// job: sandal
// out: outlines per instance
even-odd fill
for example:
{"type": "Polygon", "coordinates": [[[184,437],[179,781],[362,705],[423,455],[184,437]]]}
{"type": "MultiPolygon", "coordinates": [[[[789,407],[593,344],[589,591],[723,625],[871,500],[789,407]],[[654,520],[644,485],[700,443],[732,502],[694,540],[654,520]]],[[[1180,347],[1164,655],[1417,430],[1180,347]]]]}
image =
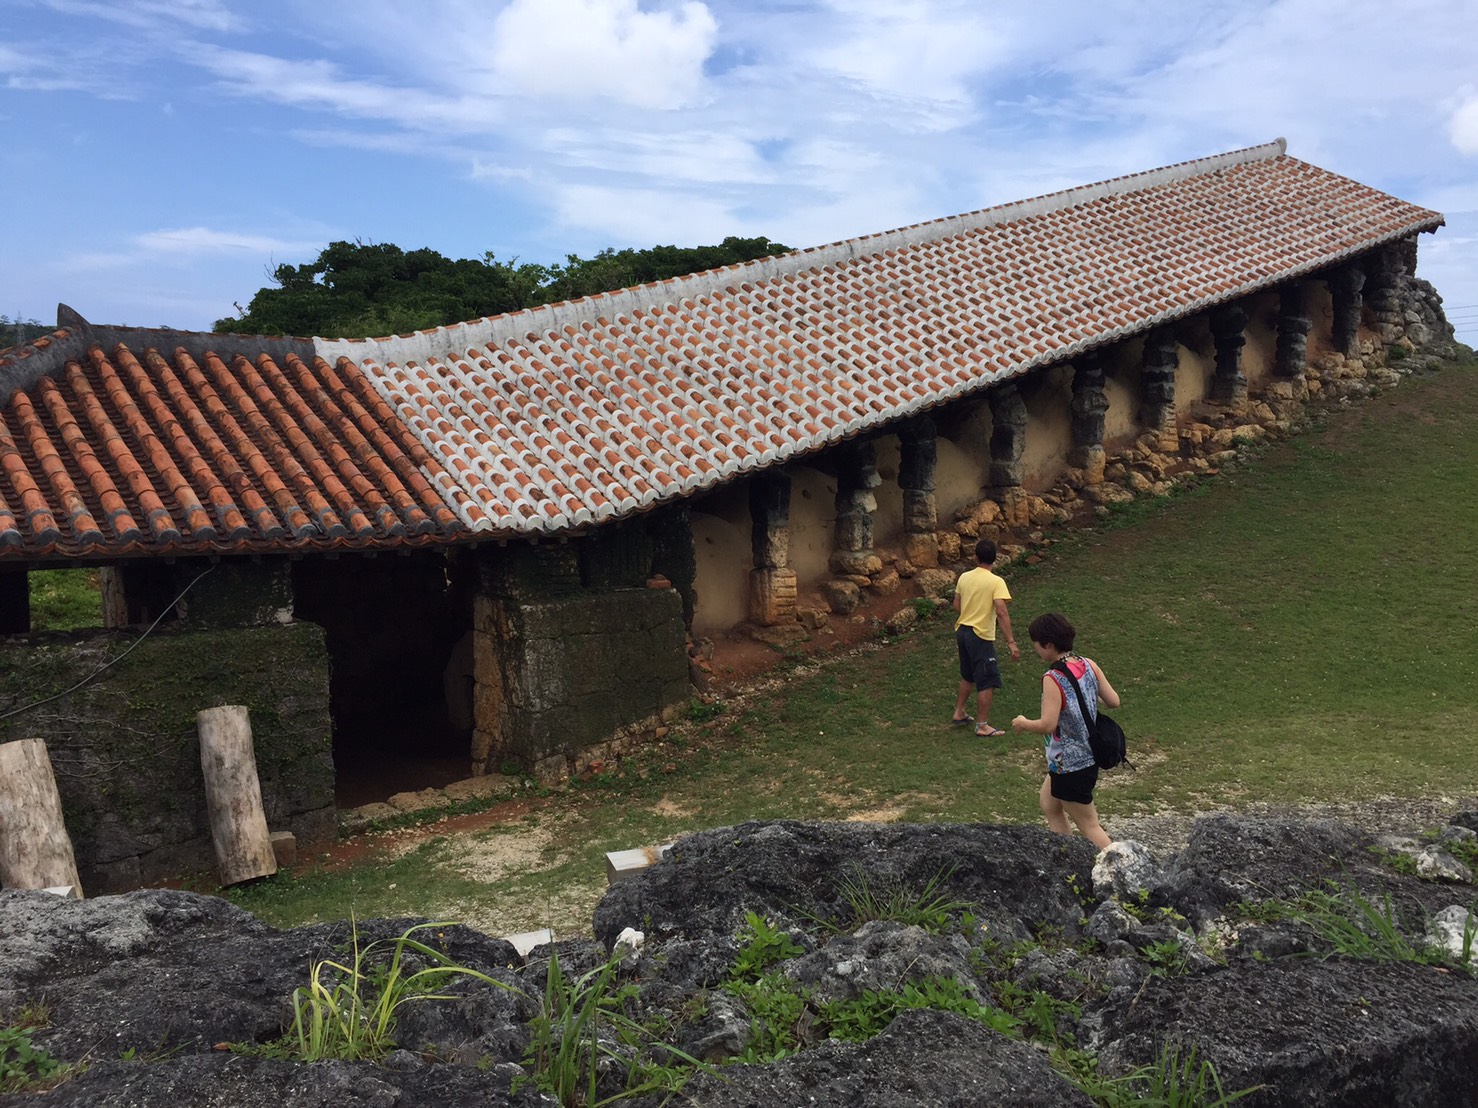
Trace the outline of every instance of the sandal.
{"type": "Polygon", "coordinates": [[[1006,732],[987,723],[982,723],[977,726],[975,733],[977,737],[991,737],[989,738],[1004,736],[1006,732]]]}
{"type": "Polygon", "coordinates": [[[972,724],[975,722],[974,718],[968,715],[965,717],[951,720],[951,726],[964,726],[972,724]]]}

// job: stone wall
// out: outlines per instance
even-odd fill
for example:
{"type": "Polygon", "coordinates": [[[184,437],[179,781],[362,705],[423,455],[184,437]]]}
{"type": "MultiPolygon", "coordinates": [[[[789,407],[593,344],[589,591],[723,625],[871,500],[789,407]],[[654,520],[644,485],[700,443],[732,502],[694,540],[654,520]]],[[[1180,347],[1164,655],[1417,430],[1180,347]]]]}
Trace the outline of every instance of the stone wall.
{"type": "Polygon", "coordinates": [[[8,639],[0,653],[0,703],[7,712],[71,687],[114,659],[118,661],[82,688],[0,721],[0,742],[32,737],[46,741],[84,889],[89,895],[133,889],[214,866],[204,794],[196,722],[197,711],[229,703],[248,706],[268,827],[294,832],[301,841],[331,841],[334,835],[334,778],[328,710],[328,666],[322,630],[307,623],[231,629],[164,626],[140,642],[137,631],[49,632],[8,639]]]}
{"type": "Polygon", "coordinates": [[[683,595],[664,577],[637,580],[652,566],[640,556],[646,542],[639,527],[605,531],[599,543],[515,547],[487,552],[474,609],[474,720],[472,767],[475,775],[498,771],[510,761],[546,780],[560,779],[632,741],[687,703],[690,691],[683,595]]]}

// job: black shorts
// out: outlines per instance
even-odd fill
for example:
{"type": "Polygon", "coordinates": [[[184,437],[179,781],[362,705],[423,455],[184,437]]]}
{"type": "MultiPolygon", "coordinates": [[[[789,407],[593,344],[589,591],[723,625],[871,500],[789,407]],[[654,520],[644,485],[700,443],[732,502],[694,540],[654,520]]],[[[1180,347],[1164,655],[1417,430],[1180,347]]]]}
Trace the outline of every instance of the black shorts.
{"type": "Polygon", "coordinates": [[[1051,797],[1060,801],[1085,805],[1093,803],[1093,792],[1099,773],[1098,765],[1094,764],[1080,770],[1060,773],[1049,773],[1051,797]]]}
{"type": "Polygon", "coordinates": [[[962,626],[956,631],[961,680],[973,682],[978,691],[1001,688],[1003,684],[994,643],[983,639],[970,626],[962,626]]]}

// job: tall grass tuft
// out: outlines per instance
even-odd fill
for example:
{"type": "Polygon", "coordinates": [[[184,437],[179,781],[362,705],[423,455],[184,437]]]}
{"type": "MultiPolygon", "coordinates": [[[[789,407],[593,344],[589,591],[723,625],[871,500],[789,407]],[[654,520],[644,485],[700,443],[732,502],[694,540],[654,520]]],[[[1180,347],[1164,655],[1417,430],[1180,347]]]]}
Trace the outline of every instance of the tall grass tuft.
{"type": "Polygon", "coordinates": [[[312,964],[308,986],[295,989],[292,995],[293,1021],[285,1042],[289,1054],[304,1061],[379,1059],[393,1047],[397,1013],[408,1002],[451,998],[435,991],[442,983],[453,977],[467,977],[511,991],[513,986],[452,961],[446,954],[412,937],[419,932],[447,926],[443,923],[426,923],[412,927],[390,942],[377,941],[361,946],[356,924],[352,931],[352,957],[347,964],[327,959],[312,964]],[[408,952],[427,959],[433,964],[411,971],[405,962],[408,952]],[[386,945],[389,949],[389,960],[378,957],[386,945]]]}
{"type": "Polygon", "coordinates": [[[1166,1043],[1161,1046],[1154,1061],[1119,1077],[1105,1079],[1089,1069],[1068,1076],[1086,1093],[1111,1108],[1222,1108],[1260,1090],[1263,1086],[1254,1086],[1227,1093],[1213,1063],[1199,1058],[1195,1046],[1184,1052],[1179,1045],[1166,1043]]]}
{"type": "MultiPolygon", "coordinates": [[[[888,920],[921,927],[935,934],[947,930],[954,918],[971,907],[967,902],[946,895],[942,890],[954,867],[938,871],[920,889],[899,881],[873,883],[860,867],[855,866],[836,881],[836,889],[851,911],[851,920],[845,925],[854,928],[873,920],[888,920]]],[[[829,929],[838,930],[844,925],[828,922],[829,929]]]]}
{"type": "Polygon", "coordinates": [[[1462,952],[1455,958],[1443,949],[1408,939],[1399,929],[1389,893],[1383,893],[1378,903],[1365,897],[1351,883],[1333,891],[1312,890],[1289,902],[1275,902],[1278,912],[1287,918],[1298,920],[1312,929],[1328,948],[1326,956],[1343,956],[1365,961],[1449,964],[1469,972],[1478,969],[1474,961],[1474,938],[1478,925],[1471,914],[1464,929],[1462,952]]]}
{"type": "Polygon", "coordinates": [[[553,1095],[564,1108],[592,1108],[647,1094],[678,1091],[695,1070],[710,1070],[704,1063],[659,1040],[646,1026],[626,1013],[626,1005],[634,998],[635,986],[617,984],[618,956],[577,977],[566,976],[556,956],[551,953],[539,1015],[531,1023],[533,1036],[525,1061],[538,1088],[553,1095]],[[612,1091],[602,1099],[600,1092],[603,1075],[612,1091]]]}

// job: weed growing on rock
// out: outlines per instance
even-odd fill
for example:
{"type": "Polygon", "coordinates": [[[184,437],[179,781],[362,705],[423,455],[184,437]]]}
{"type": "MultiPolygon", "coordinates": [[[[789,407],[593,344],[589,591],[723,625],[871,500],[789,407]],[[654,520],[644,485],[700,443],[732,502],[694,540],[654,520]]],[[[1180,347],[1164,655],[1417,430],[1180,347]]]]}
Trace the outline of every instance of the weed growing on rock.
{"type": "Polygon", "coordinates": [[[1141,923],[1150,924],[1161,922],[1182,926],[1187,923],[1186,917],[1174,908],[1168,906],[1152,907],[1150,903],[1150,894],[1148,889],[1140,889],[1134,896],[1120,901],[1122,908],[1141,923]]]}
{"type": "Polygon", "coordinates": [[[1468,867],[1472,871],[1478,874],[1478,838],[1473,839],[1461,839],[1448,842],[1443,845],[1443,849],[1454,858],[1468,867]]]}
{"type": "Polygon", "coordinates": [[[926,597],[916,597],[911,600],[911,604],[919,619],[927,619],[933,616],[941,607],[940,601],[926,597]]]}
{"type": "Polygon", "coordinates": [[[434,990],[444,982],[458,976],[469,977],[505,990],[513,987],[480,972],[454,963],[444,952],[414,938],[417,933],[448,926],[435,922],[416,925],[387,943],[378,940],[361,946],[356,925],[352,925],[345,961],[322,959],[311,966],[308,985],[294,990],[292,996],[293,1022],[283,1039],[266,1045],[232,1044],[235,1051],[310,1061],[329,1059],[377,1060],[395,1045],[393,1037],[397,1016],[404,1003],[450,998],[434,990]],[[412,971],[407,964],[408,953],[429,960],[431,964],[412,971]],[[388,946],[389,959],[380,957],[388,946]]]}
{"type": "Polygon", "coordinates": [[[695,1070],[711,1068],[676,1048],[660,1042],[649,1027],[627,1013],[640,991],[634,984],[618,984],[619,956],[573,979],[564,974],[555,955],[551,954],[539,1014],[531,1023],[533,1035],[525,1062],[533,1075],[528,1079],[568,1108],[591,1108],[650,1093],[678,1092],[695,1070]],[[615,1087],[600,1097],[602,1083],[615,1087]]]}
{"type": "Polygon", "coordinates": [[[1464,951],[1455,959],[1440,949],[1409,940],[1398,927],[1395,911],[1388,893],[1382,895],[1378,903],[1365,897],[1351,884],[1326,889],[1312,890],[1294,900],[1266,902],[1248,910],[1259,914],[1250,918],[1297,920],[1310,928],[1327,949],[1323,957],[1343,956],[1365,961],[1455,965],[1459,969],[1474,973],[1474,932],[1478,925],[1471,923],[1464,933],[1464,951]]]}
{"type": "Polygon", "coordinates": [[[1213,1064],[1198,1057],[1195,1046],[1184,1053],[1179,1045],[1163,1044],[1154,1062],[1140,1067],[1121,1077],[1103,1078],[1094,1072],[1078,1087],[1110,1108],[1128,1108],[1132,1105],[1162,1108],[1222,1108],[1260,1090],[1263,1086],[1255,1086],[1227,1093],[1213,1064]]]}
{"type": "Polygon", "coordinates": [[[723,713],[724,707],[722,700],[715,700],[707,702],[694,697],[690,702],[687,714],[689,719],[696,723],[701,723],[711,721],[723,713]]]}
{"type": "Polygon", "coordinates": [[[853,1000],[832,1002],[822,1006],[821,1015],[828,1028],[829,1038],[853,1042],[865,1041],[878,1035],[903,1011],[919,1009],[932,1009],[956,1013],[977,1021],[1004,1035],[1018,1038],[1022,1021],[1000,1009],[981,1004],[967,995],[963,985],[955,978],[929,977],[916,982],[905,983],[899,990],[865,990],[861,996],[853,1000]]]}
{"type": "Polygon", "coordinates": [[[1378,860],[1381,864],[1398,873],[1410,876],[1417,876],[1417,861],[1412,855],[1379,847],[1373,846],[1368,849],[1378,860]]]}
{"type": "MultiPolygon", "coordinates": [[[[887,920],[921,927],[935,935],[949,929],[954,918],[970,908],[966,902],[947,896],[941,889],[953,871],[952,867],[934,874],[920,890],[901,882],[872,883],[858,866],[837,880],[836,889],[850,909],[852,918],[847,926],[852,929],[873,920],[887,920]]],[[[841,924],[827,924],[831,930],[842,930],[841,924]]]]}
{"type": "Polygon", "coordinates": [[[773,964],[804,953],[803,948],[796,944],[772,922],[751,911],[746,913],[746,926],[740,934],[741,947],[731,970],[731,977],[743,981],[755,980],[773,964]]]}
{"type": "Polygon", "coordinates": [[[1182,976],[1189,972],[1189,957],[1181,943],[1176,938],[1149,944],[1141,951],[1141,955],[1150,968],[1150,972],[1155,975],[1169,977],[1182,976]]]}
{"type": "Polygon", "coordinates": [[[750,1016],[750,1036],[744,1051],[734,1060],[744,1062],[772,1062],[793,1054],[804,1047],[800,1032],[810,1001],[810,992],[785,978],[781,973],[773,972],[748,981],[732,979],[724,985],[725,990],[742,1001],[750,1016]]]}
{"type": "Polygon", "coordinates": [[[32,1002],[12,1013],[7,1026],[0,1026],[0,1093],[49,1088],[77,1072],[80,1067],[61,1062],[33,1043],[32,1032],[50,1023],[50,1010],[46,1004],[32,1002]]]}

